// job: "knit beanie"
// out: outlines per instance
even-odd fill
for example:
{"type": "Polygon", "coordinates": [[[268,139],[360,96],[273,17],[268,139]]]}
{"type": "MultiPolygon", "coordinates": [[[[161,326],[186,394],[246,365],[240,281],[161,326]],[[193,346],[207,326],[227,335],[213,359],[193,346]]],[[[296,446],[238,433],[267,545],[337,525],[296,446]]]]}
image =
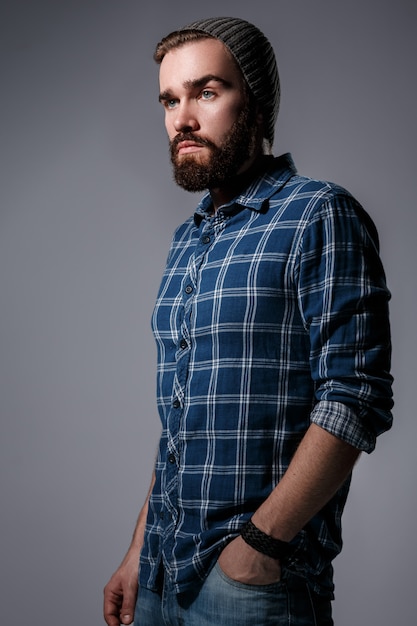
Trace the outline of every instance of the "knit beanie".
{"type": "Polygon", "coordinates": [[[238,18],[228,17],[218,17],[195,21],[179,30],[196,30],[212,36],[220,40],[230,51],[237,62],[250,89],[263,112],[265,128],[264,135],[272,147],[274,137],[274,129],[279,107],[280,95],[280,84],[275,55],[272,47],[265,35],[256,27],[247,21],[238,18]]]}

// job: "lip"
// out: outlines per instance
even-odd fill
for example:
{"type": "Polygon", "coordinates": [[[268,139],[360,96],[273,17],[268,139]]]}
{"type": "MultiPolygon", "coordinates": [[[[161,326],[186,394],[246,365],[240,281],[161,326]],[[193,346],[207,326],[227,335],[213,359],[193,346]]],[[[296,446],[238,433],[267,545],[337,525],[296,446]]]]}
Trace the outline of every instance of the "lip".
{"type": "Polygon", "coordinates": [[[178,144],[177,149],[178,154],[188,154],[196,152],[201,150],[201,149],[205,147],[201,144],[191,141],[183,141],[178,144]]]}

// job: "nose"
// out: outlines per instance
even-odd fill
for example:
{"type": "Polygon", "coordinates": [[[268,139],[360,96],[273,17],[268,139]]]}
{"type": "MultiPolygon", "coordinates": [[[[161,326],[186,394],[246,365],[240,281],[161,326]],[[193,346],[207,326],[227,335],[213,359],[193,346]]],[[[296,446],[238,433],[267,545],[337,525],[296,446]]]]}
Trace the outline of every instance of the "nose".
{"type": "Polygon", "coordinates": [[[186,102],[181,102],[178,106],[176,110],[176,115],[174,121],[174,127],[177,132],[193,132],[199,129],[199,124],[193,108],[191,104],[186,102]]]}

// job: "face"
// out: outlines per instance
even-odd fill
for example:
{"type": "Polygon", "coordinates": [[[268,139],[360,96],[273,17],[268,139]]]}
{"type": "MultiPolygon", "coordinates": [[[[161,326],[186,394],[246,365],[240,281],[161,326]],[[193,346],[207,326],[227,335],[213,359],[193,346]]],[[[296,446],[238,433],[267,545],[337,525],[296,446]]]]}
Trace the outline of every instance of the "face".
{"type": "Polygon", "coordinates": [[[249,101],[240,70],[223,44],[216,39],[205,39],[183,45],[168,52],[160,65],[160,100],[165,110],[165,124],[170,142],[171,158],[174,168],[174,176],[177,183],[189,191],[201,191],[205,189],[220,187],[251,164],[255,151],[255,138],[257,134],[256,114],[249,101]]]}

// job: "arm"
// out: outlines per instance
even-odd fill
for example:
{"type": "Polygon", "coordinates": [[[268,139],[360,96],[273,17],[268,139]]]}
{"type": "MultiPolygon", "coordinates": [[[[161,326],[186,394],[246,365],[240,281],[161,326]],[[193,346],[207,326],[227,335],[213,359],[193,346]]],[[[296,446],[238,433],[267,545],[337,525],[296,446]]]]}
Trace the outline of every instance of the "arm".
{"type": "MultiPolygon", "coordinates": [[[[267,499],[255,513],[252,519],[255,525],[265,533],[283,541],[290,541],[305,525],[333,496],[349,475],[360,453],[357,449],[342,441],[313,423],[306,433],[284,476],[267,499]]],[[[222,551],[219,561],[222,570],[233,579],[252,584],[266,584],[280,579],[280,567],[279,562],[258,552],[246,544],[241,537],[237,537],[222,551]]]]}
{"type": "Polygon", "coordinates": [[[145,503],[140,512],[135,529],[130,547],[122,562],[116,571],[112,576],[104,589],[104,618],[108,626],[118,626],[121,624],[129,624],[133,621],[138,585],[138,578],[139,558],[143,543],[144,533],[148,508],[149,499],[155,480],[154,473],[145,503]]]}
{"type": "Polygon", "coordinates": [[[265,502],[253,516],[253,522],[264,532],[284,541],[290,541],[321,508],[328,502],[349,476],[360,453],[357,449],[339,439],[315,424],[311,424],[285,474],[280,482],[265,502]]]}
{"type": "MultiPolygon", "coordinates": [[[[351,197],[342,192],[331,198],[313,215],[304,232],[294,273],[300,311],[309,334],[311,350],[310,366],[312,378],[316,384],[315,406],[310,417],[310,425],[284,476],[264,503],[253,515],[253,522],[261,531],[283,541],[290,541],[332,497],[347,478],[361,450],[372,452],[376,437],[391,426],[391,407],[390,346],[388,304],[389,296],[379,255],[377,233],[370,219],[351,197]]],[[[239,537],[228,545],[220,556],[219,564],[230,577],[243,582],[265,583],[280,579],[279,562],[254,550],[239,537]]]]}

